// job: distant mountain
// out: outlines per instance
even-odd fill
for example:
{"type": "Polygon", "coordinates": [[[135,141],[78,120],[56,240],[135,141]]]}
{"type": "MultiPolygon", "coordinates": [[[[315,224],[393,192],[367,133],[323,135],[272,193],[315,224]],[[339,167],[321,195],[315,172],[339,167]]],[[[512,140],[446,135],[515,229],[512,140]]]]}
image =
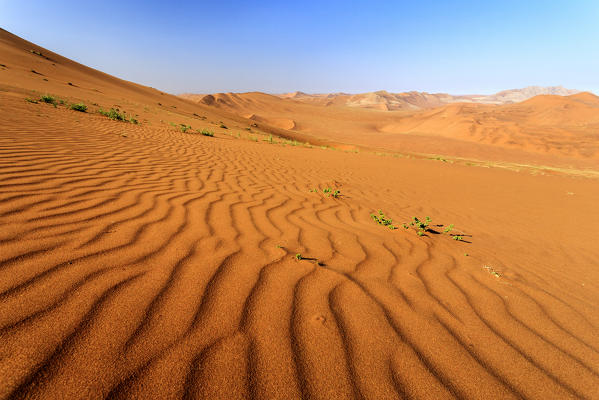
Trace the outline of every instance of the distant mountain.
{"type": "Polygon", "coordinates": [[[334,105],[342,105],[354,107],[370,108],[389,111],[394,110],[414,110],[434,108],[447,104],[459,102],[487,104],[509,104],[521,102],[538,95],[553,95],[566,96],[575,94],[581,91],[556,86],[550,87],[531,86],[521,89],[506,90],[492,95],[454,95],[442,93],[432,93],[414,91],[399,93],[390,93],[386,91],[380,91],[357,94],[336,93],[330,94],[309,94],[302,92],[285,93],[277,96],[283,98],[329,106],[334,105]]]}
{"type": "Polygon", "coordinates": [[[493,95],[477,97],[472,98],[473,102],[492,104],[507,104],[521,102],[529,99],[535,96],[542,95],[550,95],[567,96],[576,94],[581,92],[579,90],[567,89],[562,86],[540,87],[542,86],[531,86],[521,89],[515,89],[502,91],[493,95]]]}

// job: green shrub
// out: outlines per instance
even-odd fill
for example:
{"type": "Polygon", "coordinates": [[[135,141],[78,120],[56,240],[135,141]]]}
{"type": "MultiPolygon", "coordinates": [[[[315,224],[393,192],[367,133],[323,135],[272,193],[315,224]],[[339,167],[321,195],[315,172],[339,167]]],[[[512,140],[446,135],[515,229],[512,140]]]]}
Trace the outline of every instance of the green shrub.
{"type": "Polygon", "coordinates": [[[56,98],[50,95],[46,94],[41,96],[40,101],[50,104],[54,105],[56,108],[57,103],[56,98]]]}
{"type": "Polygon", "coordinates": [[[85,112],[87,111],[87,107],[86,105],[82,103],[77,103],[79,104],[73,104],[69,107],[73,110],[81,112],[85,112]]]}
{"type": "Polygon", "coordinates": [[[210,130],[206,129],[202,129],[202,131],[200,133],[205,136],[212,137],[214,136],[214,132],[210,130]]]}
{"type": "Polygon", "coordinates": [[[104,111],[103,109],[99,109],[98,112],[99,113],[113,120],[127,122],[135,124],[139,124],[138,120],[132,116],[127,117],[126,113],[121,113],[119,109],[111,108],[110,111],[104,111]]]}

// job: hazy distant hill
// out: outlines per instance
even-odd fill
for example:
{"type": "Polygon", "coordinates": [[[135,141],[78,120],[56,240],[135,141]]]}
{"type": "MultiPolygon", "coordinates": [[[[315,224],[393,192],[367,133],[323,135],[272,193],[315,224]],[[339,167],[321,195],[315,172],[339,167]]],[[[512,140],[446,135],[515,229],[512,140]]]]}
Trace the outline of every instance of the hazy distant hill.
{"type": "Polygon", "coordinates": [[[278,95],[279,97],[324,105],[342,105],[354,107],[372,108],[383,110],[413,110],[433,108],[451,103],[462,102],[488,104],[509,104],[524,101],[538,95],[556,95],[565,96],[579,93],[580,91],[565,88],[561,86],[546,87],[530,86],[525,88],[507,90],[491,95],[454,95],[442,93],[430,93],[413,91],[400,93],[390,93],[386,91],[380,91],[357,94],[336,93],[332,94],[309,94],[301,92],[295,92],[278,95]]]}

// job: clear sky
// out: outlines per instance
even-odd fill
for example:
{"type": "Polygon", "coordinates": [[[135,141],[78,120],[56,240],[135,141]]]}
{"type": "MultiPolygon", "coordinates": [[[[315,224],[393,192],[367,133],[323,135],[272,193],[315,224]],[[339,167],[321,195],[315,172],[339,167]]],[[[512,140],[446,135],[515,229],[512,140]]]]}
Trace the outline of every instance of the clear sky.
{"type": "Polygon", "coordinates": [[[531,85],[559,85],[599,93],[599,0],[405,1],[311,1],[233,1],[130,1],[0,0],[0,27],[69,58],[119,77],[174,93],[191,92],[200,93],[255,90],[276,93],[299,90],[314,93],[343,91],[352,93],[383,90],[395,92],[412,90],[458,94],[488,93],[531,85]]]}

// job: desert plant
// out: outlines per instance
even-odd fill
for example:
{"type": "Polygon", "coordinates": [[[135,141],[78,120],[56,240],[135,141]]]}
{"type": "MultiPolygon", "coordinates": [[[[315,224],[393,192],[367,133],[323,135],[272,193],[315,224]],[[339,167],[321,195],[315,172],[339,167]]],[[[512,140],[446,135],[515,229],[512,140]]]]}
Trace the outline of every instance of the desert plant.
{"type": "Polygon", "coordinates": [[[110,111],[105,111],[100,108],[98,111],[98,113],[103,115],[104,116],[116,121],[127,121],[127,119],[125,116],[125,114],[120,112],[118,108],[111,108],[110,111]]]}
{"type": "Polygon", "coordinates": [[[214,136],[214,132],[213,132],[210,130],[206,129],[202,129],[202,131],[200,133],[205,136],[212,137],[214,136]]]}
{"type": "Polygon", "coordinates": [[[385,215],[381,209],[379,209],[377,214],[370,214],[371,218],[378,224],[387,227],[392,230],[398,229],[391,223],[393,222],[391,218],[389,218],[385,215]]]}
{"type": "Polygon", "coordinates": [[[29,98],[25,98],[25,102],[26,101],[30,103],[38,104],[38,101],[34,99],[29,98]]]}
{"type": "Polygon", "coordinates": [[[179,130],[184,133],[188,132],[187,131],[192,129],[193,128],[189,125],[181,124],[179,126],[179,130]]]}
{"type": "Polygon", "coordinates": [[[56,98],[53,96],[47,94],[40,96],[40,101],[50,104],[54,105],[56,108],[57,103],[56,98]]]}
{"type": "Polygon", "coordinates": [[[449,226],[444,229],[444,233],[448,233],[452,231],[454,226],[454,224],[450,224],[449,226]]]}
{"type": "Polygon", "coordinates": [[[303,255],[302,257],[301,253],[297,253],[295,256],[295,259],[298,260],[298,261],[303,259],[303,255]]]}
{"type": "Polygon", "coordinates": [[[425,221],[421,221],[419,218],[415,217],[412,218],[412,223],[411,221],[410,226],[414,227],[417,231],[418,236],[424,236],[426,232],[430,232],[429,226],[432,222],[431,218],[427,216],[426,218],[425,216],[425,221]]]}
{"type": "Polygon", "coordinates": [[[224,123],[220,123],[219,127],[223,129],[228,129],[228,128],[224,123]]]}
{"type": "Polygon", "coordinates": [[[81,112],[85,112],[87,111],[87,107],[86,105],[82,103],[77,103],[79,104],[73,104],[69,107],[73,110],[81,112]]]}

